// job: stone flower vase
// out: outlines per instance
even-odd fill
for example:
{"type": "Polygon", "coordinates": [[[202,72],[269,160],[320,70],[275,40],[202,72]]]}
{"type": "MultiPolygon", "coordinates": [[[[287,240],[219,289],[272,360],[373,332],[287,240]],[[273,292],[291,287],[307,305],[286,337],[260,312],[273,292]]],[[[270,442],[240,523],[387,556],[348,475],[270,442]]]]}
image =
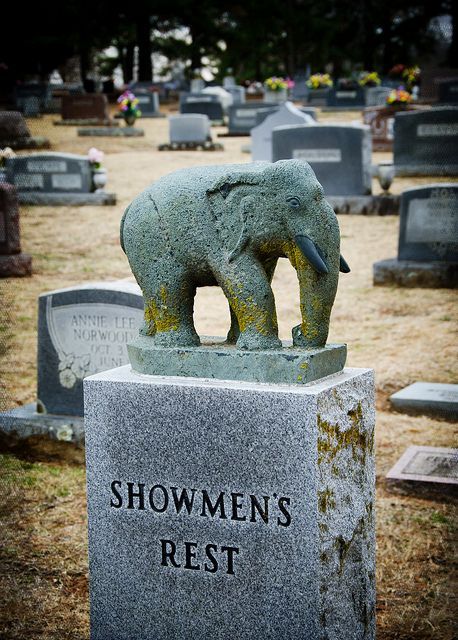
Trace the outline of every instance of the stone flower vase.
{"type": "Polygon", "coordinates": [[[264,102],[282,103],[286,101],[288,97],[287,94],[287,88],[276,91],[272,91],[268,89],[265,89],[264,96],[264,102]]]}
{"type": "Polygon", "coordinates": [[[136,120],[136,116],[133,114],[129,113],[125,113],[123,117],[127,126],[132,126],[134,125],[136,120]]]}
{"type": "Polygon", "coordinates": [[[92,175],[92,179],[95,193],[99,193],[104,192],[104,187],[106,186],[107,178],[107,170],[104,168],[100,168],[96,169],[93,169],[92,175]]]}

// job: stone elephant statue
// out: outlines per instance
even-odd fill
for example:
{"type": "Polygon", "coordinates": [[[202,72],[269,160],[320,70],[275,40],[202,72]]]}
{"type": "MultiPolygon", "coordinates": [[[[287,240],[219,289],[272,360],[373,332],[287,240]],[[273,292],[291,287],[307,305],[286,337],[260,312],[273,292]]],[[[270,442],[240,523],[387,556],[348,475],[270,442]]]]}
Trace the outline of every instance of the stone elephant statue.
{"type": "Polygon", "coordinates": [[[158,180],[136,197],[126,210],[121,222],[121,244],[145,299],[145,325],[141,332],[152,337],[154,344],[165,346],[188,346],[201,344],[193,322],[193,309],[196,286],[220,285],[229,302],[232,322],[227,340],[241,349],[273,349],[280,346],[274,297],[270,284],[279,257],[287,257],[297,272],[300,288],[301,324],[293,329],[293,345],[310,348],[324,346],[328,335],[330,313],[336,293],[339,270],[346,272],[350,270],[340,254],[340,232],[334,211],[324,198],[322,188],[308,163],[296,160],[282,160],[275,163],[261,162],[188,168],[176,171],[158,180]]]}

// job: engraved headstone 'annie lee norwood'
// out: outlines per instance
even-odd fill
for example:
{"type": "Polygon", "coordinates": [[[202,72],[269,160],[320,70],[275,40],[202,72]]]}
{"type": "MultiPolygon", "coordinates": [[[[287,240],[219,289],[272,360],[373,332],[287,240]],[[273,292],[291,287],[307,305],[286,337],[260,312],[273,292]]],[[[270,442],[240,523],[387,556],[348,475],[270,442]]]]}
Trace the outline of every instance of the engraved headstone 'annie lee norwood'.
{"type": "Polygon", "coordinates": [[[374,384],[371,370],[344,369],[345,345],[326,345],[329,317],[340,271],[350,271],[340,253],[338,221],[309,165],[294,159],[279,162],[199,167],[177,171],[153,183],[128,206],[121,224],[121,243],[145,297],[145,322],[138,337],[127,347],[131,364],[84,379],[89,530],[89,552],[92,640],[135,639],[194,640],[198,638],[260,640],[352,639],[373,640],[375,631],[374,438],[374,384]],[[280,343],[270,282],[278,258],[287,256],[298,273],[302,324],[292,330],[293,345],[280,343]],[[226,344],[212,337],[201,341],[193,325],[193,302],[196,286],[221,285],[230,306],[232,323],[226,344]]]}

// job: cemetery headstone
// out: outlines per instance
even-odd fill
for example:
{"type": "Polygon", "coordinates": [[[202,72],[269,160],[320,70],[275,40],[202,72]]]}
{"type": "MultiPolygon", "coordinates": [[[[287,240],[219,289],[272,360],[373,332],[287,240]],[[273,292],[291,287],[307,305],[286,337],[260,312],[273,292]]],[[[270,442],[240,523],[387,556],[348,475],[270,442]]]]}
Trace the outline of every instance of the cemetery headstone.
{"type": "Polygon", "coordinates": [[[394,162],[397,175],[448,175],[453,176],[458,175],[458,107],[447,106],[414,112],[396,113],[394,127],[394,162]]]}
{"type": "Polygon", "coordinates": [[[223,87],[227,90],[237,85],[236,84],[235,77],[230,75],[229,76],[225,76],[223,79],[223,87]]]}
{"type": "Polygon", "coordinates": [[[458,104],[458,76],[457,78],[445,80],[439,82],[438,87],[439,98],[438,100],[439,104],[458,104]]]}
{"type": "Polygon", "coordinates": [[[0,415],[0,427],[3,431],[14,432],[23,437],[38,433],[48,434],[52,437],[80,441],[84,438],[83,417],[83,378],[88,375],[126,364],[128,360],[127,344],[137,333],[143,319],[143,298],[137,284],[125,281],[88,283],[45,293],[39,297],[38,308],[37,402],[0,415]]]}
{"type": "Polygon", "coordinates": [[[131,364],[84,379],[89,530],[89,551],[92,640],[115,638],[189,640],[196,638],[247,639],[375,638],[374,431],[374,384],[371,370],[344,369],[345,345],[326,345],[326,331],[339,273],[338,224],[332,209],[313,198],[318,185],[309,167],[299,161],[196,167],[177,171],[156,181],[130,204],[122,221],[122,244],[133,270],[145,291],[145,330],[127,347],[131,364]],[[311,302],[307,306],[301,296],[302,325],[292,330],[294,346],[279,343],[268,281],[249,257],[256,248],[268,246],[267,262],[284,251],[285,241],[293,242],[320,277],[311,279],[308,267],[303,273],[295,252],[302,292],[311,302]],[[220,281],[234,310],[231,345],[211,338],[202,343],[193,331],[192,305],[195,288],[220,281]],[[317,222],[312,236],[325,252],[329,272],[312,239],[286,231],[285,216],[294,223],[312,209],[317,222]],[[245,227],[240,203],[250,194],[257,206],[249,209],[249,222],[245,227]],[[159,256],[175,254],[174,268],[159,256]],[[213,260],[223,250],[228,258],[213,260]],[[161,225],[149,224],[160,216],[161,225]]]}
{"type": "Polygon", "coordinates": [[[164,114],[161,114],[159,108],[159,94],[156,92],[137,92],[136,96],[138,100],[138,107],[141,111],[141,118],[148,118],[165,117],[164,114]]]}
{"type": "Polygon", "coordinates": [[[202,90],[202,95],[213,95],[217,97],[223,108],[223,112],[227,113],[228,108],[233,104],[232,94],[227,90],[221,86],[216,85],[214,86],[208,86],[202,90]]]}
{"type": "Polygon", "coordinates": [[[4,182],[0,182],[0,277],[25,276],[29,276],[32,272],[32,258],[28,255],[21,252],[19,220],[19,209],[17,195],[14,186],[4,182]]]}
{"type": "Polygon", "coordinates": [[[197,114],[207,115],[210,120],[214,122],[222,122],[224,118],[223,109],[222,105],[217,95],[211,94],[191,94],[180,95],[180,114],[188,114],[192,113],[197,114]]]}
{"type": "Polygon", "coordinates": [[[390,402],[396,410],[406,413],[419,414],[424,414],[434,416],[439,416],[447,418],[451,421],[455,421],[458,417],[458,384],[451,384],[420,382],[416,382],[390,396],[390,402]]]}
{"type": "Polygon", "coordinates": [[[365,104],[365,92],[363,87],[356,87],[351,89],[341,88],[330,88],[326,96],[326,105],[329,107],[342,108],[342,109],[351,107],[362,108],[365,104]]]}
{"type": "Polygon", "coordinates": [[[458,479],[458,449],[424,446],[410,446],[404,453],[395,465],[391,468],[386,477],[390,487],[418,492],[430,490],[446,493],[457,493],[458,479]]]}
{"type": "Polygon", "coordinates": [[[440,287],[454,288],[458,283],[458,184],[439,183],[426,186],[412,188],[402,192],[400,210],[400,228],[398,258],[380,261],[374,264],[374,285],[387,285],[396,284],[400,286],[433,288],[440,287]]]}
{"type": "Polygon", "coordinates": [[[314,124],[314,119],[301,111],[290,102],[286,102],[277,110],[273,113],[267,116],[263,122],[251,130],[251,141],[252,157],[253,161],[265,161],[272,162],[273,157],[272,152],[272,132],[275,127],[281,126],[305,124],[314,124]]]}
{"type": "Polygon", "coordinates": [[[308,94],[308,98],[307,100],[309,105],[316,107],[322,107],[327,105],[327,97],[330,90],[329,88],[323,88],[319,89],[310,89],[308,94]]]}
{"type": "MultiPolygon", "coordinates": [[[[383,106],[379,107],[369,107],[364,109],[363,114],[363,122],[371,128],[373,151],[391,151],[393,147],[394,133],[394,124],[396,113],[399,113],[399,109],[391,106],[383,106]]],[[[414,111],[425,108],[416,105],[406,105],[402,111],[414,111]]]]}
{"type": "Polygon", "coordinates": [[[32,137],[22,114],[18,112],[10,111],[0,111],[0,148],[9,147],[13,149],[49,148],[50,144],[48,139],[41,137],[32,137]]]}
{"type": "Polygon", "coordinates": [[[191,80],[190,87],[192,93],[200,93],[205,87],[205,83],[203,79],[199,78],[196,78],[191,80]]]}
{"type": "Polygon", "coordinates": [[[345,126],[339,125],[296,125],[284,127],[277,127],[272,133],[273,161],[291,158],[305,161],[310,164],[323,188],[326,196],[345,196],[366,195],[371,193],[371,140],[369,127],[362,125],[345,126]]]}
{"type": "Polygon", "coordinates": [[[6,159],[6,180],[15,186],[18,192],[20,202],[29,204],[56,205],[66,204],[70,205],[95,204],[115,204],[116,199],[114,194],[104,193],[92,193],[94,188],[91,167],[87,156],[49,152],[18,156],[6,159]]]}
{"type": "Polygon", "coordinates": [[[279,105],[271,104],[260,102],[251,101],[243,104],[235,104],[228,108],[228,136],[246,136],[250,134],[251,129],[257,125],[257,118],[258,114],[263,113],[269,114],[274,110],[278,109],[279,105]]]}
{"type": "Polygon", "coordinates": [[[376,87],[368,87],[365,91],[365,103],[367,107],[382,107],[386,105],[386,100],[391,92],[391,88],[382,86],[378,86],[376,87]]]}
{"type": "Polygon", "coordinates": [[[25,83],[15,87],[14,94],[16,107],[23,112],[25,116],[34,117],[38,115],[46,109],[46,106],[51,99],[51,85],[44,83],[25,83]]]}
{"type": "Polygon", "coordinates": [[[200,114],[183,114],[185,115],[169,116],[169,136],[170,140],[169,144],[163,144],[158,147],[159,151],[174,150],[222,150],[223,148],[221,144],[215,143],[212,140],[210,128],[210,121],[208,116],[200,114]]]}
{"type": "Polygon", "coordinates": [[[62,121],[54,123],[57,124],[90,124],[99,125],[108,124],[113,125],[108,113],[108,104],[106,94],[72,94],[62,96],[62,121]]]}
{"type": "Polygon", "coordinates": [[[308,95],[310,91],[306,84],[307,78],[305,75],[296,75],[293,77],[294,85],[291,91],[291,96],[294,101],[307,102],[308,95]]]}
{"type": "Polygon", "coordinates": [[[243,86],[239,86],[233,85],[235,86],[228,86],[224,88],[232,97],[232,104],[244,104],[246,100],[246,91],[243,86]]]}

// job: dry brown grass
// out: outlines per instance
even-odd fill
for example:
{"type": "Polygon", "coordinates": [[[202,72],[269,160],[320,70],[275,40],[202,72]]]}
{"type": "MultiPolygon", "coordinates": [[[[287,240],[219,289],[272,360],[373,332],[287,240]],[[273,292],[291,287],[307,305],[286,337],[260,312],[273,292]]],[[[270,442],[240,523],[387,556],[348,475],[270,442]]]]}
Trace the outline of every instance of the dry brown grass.
{"type": "MultiPolygon", "coordinates": [[[[456,292],[444,290],[405,290],[372,287],[372,262],[397,255],[398,219],[344,216],[339,219],[342,232],[342,251],[352,268],[352,274],[342,277],[333,313],[330,341],[349,343],[348,366],[375,368],[377,385],[377,440],[378,640],[438,639],[453,640],[453,614],[456,609],[456,568],[452,550],[456,537],[453,502],[442,499],[428,499],[390,493],[383,482],[384,475],[409,444],[448,446],[457,444],[453,424],[420,416],[412,417],[390,411],[388,397],[392,392],[416,380],[456,382],[457,343],[456,336],[457,319],[456,292]]],[[[157,152],[156,145],[167,140],[166,120],[145,120],[137,123],[147,131],[144,139],[78,138],[74,127],[52,127],[53,115],[29,123],[34,134],[49,136],[54,149],[85,154],[90,145],[104,149],[109,176],[107,189],[117,192],[118,204],[113,207],[22,207],[21,214],[23,250],[33,255],[34,277],[0,282],[1,303],[5,311],[0,343],[9,347],[0,351],[0,367],[4,398],[10,406],[35,401],[37,296],[42,292],[87,281],[130,278],[128,263],[118,244],[119,219],[131,198],[155,179],[176,168],[201,164],[249,161],[240,149],[249,139],[224,137],[225,152],[157,152]]],[[[12,450],[0,463],[0,485],[4,497],[2,509],[2,539],[0,589],[0,637],[15,640],[26,638],[52,640],[88,638],[88,614],[85,491],[82,452],[61,445],[60,452],[38,442],[24,450],[12,450]]],[[[289,339],[291,327],[299,321],[298,294],[294,271],[282,260],[274,280],[281,336],[289,339]]],[[[229,323],[226,300],[218,289],[200,289],[195,310],[200,334],[224,334],[229,323]]],[[[392,191],[396,192],[429,179],[396,179],[392,191]]],[[[355,119],[353,114],[323,114],[322,119],[355,119]]],[[[378,153],[376,159],[390,157],[378,153]]]]}

